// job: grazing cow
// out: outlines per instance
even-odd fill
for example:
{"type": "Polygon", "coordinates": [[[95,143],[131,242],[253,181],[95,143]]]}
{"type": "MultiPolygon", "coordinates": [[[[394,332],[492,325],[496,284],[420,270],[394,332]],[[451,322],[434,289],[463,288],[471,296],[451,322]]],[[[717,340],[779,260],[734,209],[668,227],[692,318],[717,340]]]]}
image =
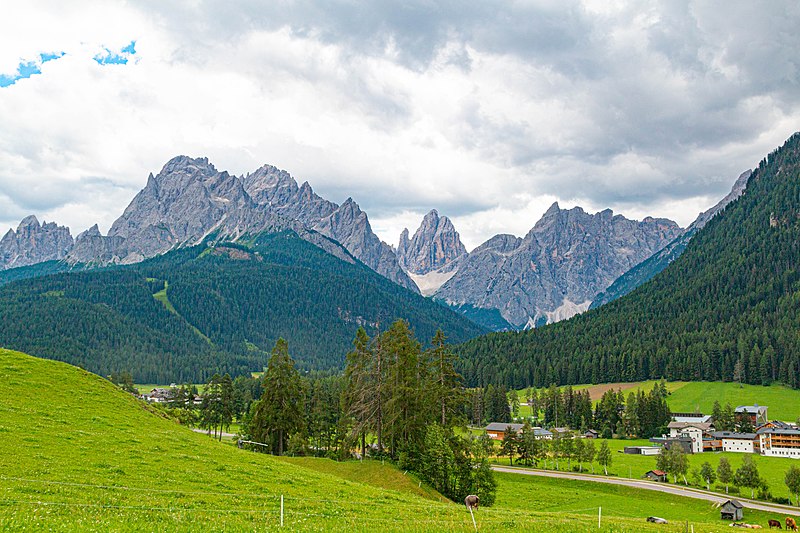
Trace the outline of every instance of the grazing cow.
{"type": "Polygon", "coordinates": [[[788,531],[798,531],[797,525],[795,519],[790,517],[786,517],[785,522],[787,532],[788,531]]]}
{"type": "Polygon", "coordinates": [[[468,495],[464,501],[466,507],[468,511],[472,509],[478,510],[479,504],[479,497],[475,495],[468,495]]]}
{"type": "Polygon", "coordinates": [[[775,528],[782,529],[781,524],[779,520],[770,519],[769,518],[768,523],[770,529],[775,528]]]}
{"type": "Polygon", "coordinates": [[[651,516],[647,518],[647,522],[659,524],[668,524],[667,520],[662,518],[651,516]]]}

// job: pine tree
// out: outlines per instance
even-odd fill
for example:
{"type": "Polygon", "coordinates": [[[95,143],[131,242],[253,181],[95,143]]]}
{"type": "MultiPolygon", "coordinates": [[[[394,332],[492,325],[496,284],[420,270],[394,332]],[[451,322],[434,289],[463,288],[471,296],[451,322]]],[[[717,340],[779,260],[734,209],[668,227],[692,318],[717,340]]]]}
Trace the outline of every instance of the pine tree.
{"type": "Polygon", "coordinates": [[[304,421],[303,391],[301,378],[294,366],[294,362],[289,354],[287,342],[281,338],[275,344],[263,378],[263,395],[254,405],[249,429],[251,440],[271,445],[272,454],[283,455],[290,436],[302,429],[304,421]]]}
{"type": "Polygon", "coordinates": [[[457,411],[463,397],[462,390],[462,379],[454,367],[455,355],[446,343],[446,339],[442,330],[438,330],[431,342],[432,347],[429,351],[428,359],[430,362],[431,402],[438,407],[441,427],[449,427],[454,423],[457,411]]]}

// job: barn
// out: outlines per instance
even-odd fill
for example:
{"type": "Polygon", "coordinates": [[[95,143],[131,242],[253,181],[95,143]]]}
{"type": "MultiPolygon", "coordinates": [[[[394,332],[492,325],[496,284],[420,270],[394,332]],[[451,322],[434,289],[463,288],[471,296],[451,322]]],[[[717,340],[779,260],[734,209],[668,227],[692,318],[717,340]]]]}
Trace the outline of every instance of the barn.
{"type": "Polygon", "coordinates": [[[736,500],[732,499],[725,502],[721,505],[721,519],[726,520],[743,520],[743,505],[736,500]]]}

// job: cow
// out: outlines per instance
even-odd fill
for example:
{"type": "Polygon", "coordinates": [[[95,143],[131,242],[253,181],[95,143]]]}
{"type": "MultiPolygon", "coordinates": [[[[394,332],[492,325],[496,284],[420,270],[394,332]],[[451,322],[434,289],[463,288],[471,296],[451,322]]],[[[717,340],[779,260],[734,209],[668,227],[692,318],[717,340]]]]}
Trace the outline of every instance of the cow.
{"type": "Polygon", "coordinates": [[[659,517],[651,516],[647,518],[647,522],[659,524],[668,524],[668,520],[659,517]]]}
{"type": "Polygon", "coordinates": [[[785,520],[786,530],[789,531],[798,531],[797,525],[795,519],[790,517],[786,517],[785,520]]]}
{"type": "Polygon", "coordinates": [[[471,510],[477,510],[479,506],[479,497],[475,495],[468,495],[464,501],[466,507],[468,511],[471,510]]]}
{"type": "Polygon", "coordinates": [[[769,518],[768,523],[770,529],[775,528],[782,529],[781,524],[779,520],[770,519],[769,518]]]}

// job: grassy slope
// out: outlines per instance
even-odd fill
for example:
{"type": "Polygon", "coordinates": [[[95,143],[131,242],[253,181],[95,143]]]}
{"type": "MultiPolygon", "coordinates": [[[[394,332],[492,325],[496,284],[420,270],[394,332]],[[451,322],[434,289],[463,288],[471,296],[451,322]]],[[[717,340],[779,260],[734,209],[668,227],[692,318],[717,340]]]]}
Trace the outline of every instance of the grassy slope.
{"type": "MultiPolygon", "coordinates": [[[[432,501],[430,490],[421,495],[388,466],[370,465],[369,484],[352,481],[366,477],[357,464],[336,465],[328,461],[286,460],[239,450],[191,432],[147,410],[146,406],[97,376],[61,363],[39,359],[0,349],[0,364],[4,377],[0,385],[0,530],[104,531],[207,530],[251,531],[277,529],[280,494],[285,495],[287,524],[294,530],[339,531],[469,531],[473,528],[462,506],[432,501]]],[[[540,508],[536,500],[571,491],[572,483],[546,488],[547,492],[520,504],[517,481],[501,476],[498,506],[477,512],[478,527],[487,531],[569,531],[589,529],[595,521],[593,514],[570,513],[574,506],[540,508]]],[[[649,527],[640,519],[608,518],[601,531],[679,531],[678,527],[649,527]]],[[[697,525],[696,531],[723,531],[716,522],[697,525]]],[[[665,498],[672,506],[687,501],[680,498],[665,498]]],[[[632,491],[623,498],[634,501],[638,496],[632,491]]],[[[531,484],[525,490],[538,490],[531,484]]]]}

